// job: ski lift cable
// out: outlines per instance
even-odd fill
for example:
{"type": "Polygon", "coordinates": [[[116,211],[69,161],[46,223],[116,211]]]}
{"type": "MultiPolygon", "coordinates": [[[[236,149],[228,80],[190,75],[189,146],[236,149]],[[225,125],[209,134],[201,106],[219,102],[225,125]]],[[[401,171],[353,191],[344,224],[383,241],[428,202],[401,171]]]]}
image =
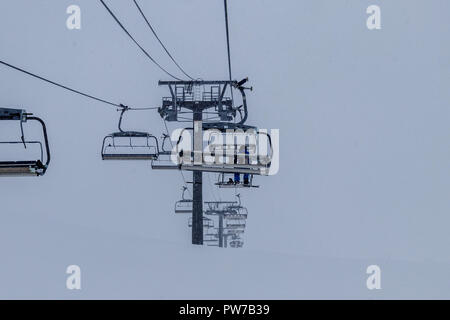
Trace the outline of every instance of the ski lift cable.
{"type": "Polygon", "coordinates": [[[53,85],[69,91],[77,94],[108,105],[120,108],[124,107],[122,106],[124,105],[116,103],[103,99],[94,96],[80,91],[61,84],[48,79],[18,67],[1,60],[0,59],[0,64],[33,77],[45,82],[49,83],[53,85]]]}
{"type": "Polygon", "coordinates": [[[100,0],[100,1],[108,12],[116,22],[126,34],[139,48],[156,66],[168,75],[174,79],[182,81],[182,79],[175,76],[169,72],[164,68],[147,52],[131,34],[117,17],[103,0],[100,0]]]}
{"type": "Polygon", "coordinates": [[[230,89],[232,101],[234,105],[234,102],[233,89],[231,85],[232,81],[232,73],[231,54],[230,43],[229,28],[228,9],[227,0],[224,0],[225,20],[226,34],[227,48],[228,62],[228,66],[230,85],[230,89]]]}
{"type": "MultiPolygon", "coordinates": [[[[232,82],[232,71],[231,54],[230,41],[229,28],[229,24],[228,9],[227,0],[224,0],[225,21],[226,37],[227,47],[228,63],[228,67],[230,84],[230,88],[232,103],[234,106],[234,101],[233,88],[231,84],[232,82]]],[[[235,195],[237,194],[237,190],[236,186],[234,192],[235,190],[235,195]]],[[[236,124],[236,120],[234,117],[234,121],[236,124]]]]}
{"type": "MultiPolygon", "coordinates": [[[[227,1],[228,0],[224,0],[224,4],[225,22],[226,35],[227,49],[228,65],[228,69],[230,85],[230,90],[232,102],[232,103],[234,107],[234,98],[232,82],[233,82],[232,77],[232,73],[231,52],[230,38],[229,27],[228,5],[227,1]]],[[[237,190],[236,186],[234,192],[235,190],[235,195],[237,194],[237,190]]],[[[234,118],[234,122],[236,123],[236,118],[234,118]]]]}
{"type": "Polygon", "coordinates": [[[148,19],[136,0],[133,0],[135,5],[151,31],[162,47],[173,62],[183,74],[187,76],[189,79],[193,80],[195,79],[185,72],[185,71],[175,59],[165,46],[148,19]]]}

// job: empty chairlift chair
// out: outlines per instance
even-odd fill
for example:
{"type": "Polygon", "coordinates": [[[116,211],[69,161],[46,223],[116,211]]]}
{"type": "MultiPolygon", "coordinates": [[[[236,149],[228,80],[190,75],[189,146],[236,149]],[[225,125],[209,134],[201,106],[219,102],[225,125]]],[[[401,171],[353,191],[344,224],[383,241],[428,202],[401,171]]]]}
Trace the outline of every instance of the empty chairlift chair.
{"type": "Polygon", "coordinates": [[[233,229],[227,228],[228,234],[233,235],[240,235],[244,233],[245,231],[245,229],[241,228],[243,229],[231,228],[233,229]]]}
{"type": "MultiPolygon", "coordinates": [[[[223,161],[219,162],[215,161],[212,163],[206,163],[202,165],[194,165],[192,159],[187,163],[183,161],[180,166],[180,170],[195,171],[208,172],[226,174],[249,175],[248,183],[244,183],[244,178],[238,181],[234,180],[235,187],[240,187],[242,182],[242,187],[249,187],[253,175],[268,175],[271,167],[271,160],[273,156],[273,152],[270,141],[269,139],[270,144],[269,155],[261,156],[249,156],[246,151],[242,152],[237,150],[237,147],[231,148],[234,155],[230,157],[225,151],[220,151],[225,149],[230,150],[229,146],[222,148],[214,147],[210,149],[208,157],[222,157],[223,161]],[[229,161],[233,158],[239,161],[229,161]],[[246,159],[243,163],[241,159],[246,159]]],[[[219,186],[223,186],[227,187],[229,180],[224,180],[224,184],[220,181],[218,182],[219,186]]],[[[267,133],[267,137],[271,138],[267,133]]]]}
{"type": "Polygon", "coordinates": [[[193,210],[193,203],[192,199],[186,199],[185,197],[185,193],[187,189],[187,187],[183,186],[182,199],[176,202],[175,205],[175,213],[178,214],[192,214],[193,210]]]}
{"type": "MultiPolygon", "coordinates": [[[[246,220],[248,216],[248,215],[245,211],[245,213],[242,211],[231,209],[229,209],[229,212],[226,217],[227,217],[227,219],[235,221],[240,220],[246,220]]],[[[246,210],[245,207],[244,209],[246,210]]]]}
{"type": "Polygon", "coordinates": [[[20,141],[0,141],[0,147],[4,148],[23,145],[28,154],[28,150],[36,150],[32,146],[38,147],[38,155],[31,158],[26,154],[27,159],[4,160],[3,156],[5,153],[1,151],[2,159],[0,162],[0,176],[41,176],[45,174],[50,162],[50,152],[47,133],[45,124],[43,120],[28,113],[24,110],[20,109],[0,108],[0,121],[16,121],[19,123],[21,132],[21,137],[20,141]],[[24,124],[29,121],[36,121],[41,125],[43,134],[43,142],[38,140],[26,140],[24,134],[24,124]]]}
{"type": "Polygon", "coordinates": [[[203,242],[206,244],[210,245],[215,246],[219,244],[219,240],[217,234],[207,233],[205,233],[204,236],[203,242]]]}
{"type": "Polygon", "coordinates": [[[245,229],[246,225],[246,224],[245,220],[235,220],[227,219],[226,226],[226,228],[230,230],[237,229],[245,229]]]}
{"type": "Polygon", "coordinates": [[[121,125],[124,113],[130,109],[123,105],[118,125],[119,131],[106,136],[103,140],[102,150],[101,154],[103,160],[154,160],[158,158],[159,150],[158,139],[153,135],[147,132],[127,131],[122,130],[121,125]]]}
{"type": "Polygon", "coordinates": [[[238,202],[234,204],[229,205],[226,209],[227,213],[226,216],[227,220],[232,221],[238,222],[241,221],[245,222],[248,217],[248,212],[247,208],[242,206],[241,202],[240,193],[235,196],[238,198],[238,202]]]}
{"type": "Polygon", "coordinates": [[[241,196],[240,194],[236,194],[237,201],[228,201],[216,202],[219,203],[223,203],[224,205],[223,210],[226,214],[224,215],[227,217],[235,217],[237,220],[242,219],[246,219],[248,215],[248,209],[242,206],[241,196]]]}

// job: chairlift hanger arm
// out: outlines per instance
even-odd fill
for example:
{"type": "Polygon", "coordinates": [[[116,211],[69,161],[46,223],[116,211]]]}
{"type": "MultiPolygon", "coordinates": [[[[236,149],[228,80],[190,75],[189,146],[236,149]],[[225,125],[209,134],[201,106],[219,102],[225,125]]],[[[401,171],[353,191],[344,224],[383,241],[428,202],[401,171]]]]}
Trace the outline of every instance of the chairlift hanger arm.
{"type": "MultiPolygon", "coordinates": [[[[42,128],[46,155],[46,159],[44,164],[44,157],[42,147],[42,143],[38,141],[32,141],[28,143],[35,143],[39,144],[41,149],[40,160],[34,161],[5,161],[1,162],[1,166],[2,170],[1,175],[11,175],[15,176],[20,175],[31,175],[40,176],[45,174],[51,159],[47,130],[45,123],[42,119],[32,116],[24,110],[20,109],[0,108],[0,120],[9,120],[20,121],[22,135],[21,139],[26,149],[26,142],[24,137],[22,124],[29,120],[39,122],[42,128]]],[[[17,142],[8,142],[11,143],[19,143],[17,142]]]]}
{"type": "Polygon", "coordinates": [[[48,136],[45,122],[40,118],[38,117],[33,116],[29,116],[28,115],[27,120],[31,120],[36,121],[40,123],[42,127],[46,152],[46,162],[43,169],[43,174],[45,173],[50,163],[51,157],[48,139],[48,136]]]}
{"type": "Polygon", "coordinates": [[[243,124],[247,121],[248,117],[248,109],[246,96],[245,92],[245,88],[241,86],[236,87],[238,88],[241,93],[243,101],[244,115],[240,121],[239,120],[238,124],[243,124]]]}

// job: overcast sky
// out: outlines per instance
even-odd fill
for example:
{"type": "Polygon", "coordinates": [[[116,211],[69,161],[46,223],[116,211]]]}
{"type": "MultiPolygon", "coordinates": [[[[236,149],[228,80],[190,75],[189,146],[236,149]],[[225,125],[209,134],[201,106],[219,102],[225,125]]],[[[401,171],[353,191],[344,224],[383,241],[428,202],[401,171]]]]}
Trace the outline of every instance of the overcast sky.
{"type": "MultiPolygon", "coordinates": [[[[254,178],[260,189],[242,192],[242,199],[249,212],[244,249],[191,248],[186,216],[174,216],[173,203],[181,197],[182,178],[178,172],[153,172],[147,162],[101,162],[100,151],[103,136],[116,130],[119,114],[114,108],[73,94],[0,66],[0,106],[25,108],[46,120],[53,158],[47,174],[41,178],[5,178],[0,181],[1,206],[0,215],[0,297],[56,297],[189,298],[208,297],[243,298],[356,297],[450,297],[448,282],[450,205],[450,140],[449,119],[450,85],[448,1],[312,0],[229,0],[233,73],[236,80],[248,76],[254,89],[248,96],[250,125],[280,129],[280,170],[277,176],[254,178]],[[386,267],[386,285],[379,296],[365,289],[365,267],[371,263],[386,267]],[[76,263],[84,270],[86,287],[79,294],[65,290],[65,267],[76,263]],[[381,6],[382,30],[369,31],[366,26],[366,8],[373,3],[381,6]],[[191,277],[206,280],[190,290],[191,277]],[[219,289],[212,290],[207,281],[218,281],[219,289]],[[223,275],[219,281],[214,270],[223,275]]],[[[99,97],[137,107],[158,106],[168,90],[157,86],[158,80],[169,79],[132,44],[97,0],[5,0],[0,2],[0,59],[99,97]],[[82,7],[82,30],[66,29],[66,8],[73,3],[82,7]]],[[[227,79],[223,2],[219,0],[140,0],[141,5],[169,49],[189,74],[205,79],[227,79]]],[[[172,72],[178,72],[145,25],[131,1],[108,0],[112,9],[152,55],[172,72]]],[[[123,126],[160,135],[165,129],[156,111],[144,111],[128,115],[123,126]]],[[[206,201],[220,195],[206,176],[204,190],[206,201]]],[[[2,125],[0,135],[15,135],[17,127],[2,125]]],[[[233,200],[234,191],[219,191],[223,200],[233,200]]],[[[38,132],[30,127],[30,136],[38,132]]]]}

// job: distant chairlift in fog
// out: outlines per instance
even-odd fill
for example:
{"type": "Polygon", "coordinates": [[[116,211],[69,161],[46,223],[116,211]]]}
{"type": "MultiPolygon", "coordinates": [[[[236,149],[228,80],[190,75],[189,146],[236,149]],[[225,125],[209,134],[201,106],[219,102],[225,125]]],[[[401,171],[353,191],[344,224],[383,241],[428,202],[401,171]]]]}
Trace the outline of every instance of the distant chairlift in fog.
{"type": "MultiPolygon", "coordinates": [[[[214,221],[212,219],[205,217],[203,217],[203,228],[206,229],[214,228],[214,221]]],[[[188,221],[188,226],[191,227],[192,227],[192,217],[190,217],[188,221]]]]}
{"type": "Polygon", "coordinates": [[[236,195],[236,196],[238,200],[226,206],[226,219],[235,221],[246,220],[248,216],[248,211],[246,207],[242,206],[241,197],[240,193],[236,195]]]}
{"type": "MultiPolygon", "coordinates": [[[[216,184],[220,187],[255,187],[253,184],[253,175],[268,175],[270,171],[273,154],[273,150],[271,138],[269,134],[264,132],[257,132],[257,134],[266,137],[268,155],[260,155],[256,154],[256,150],[260,149],[259,142],[256,145],[248,143],[240,144],[236,143],[232,144],[226,144],[226,138],[223,144],[218,144],[208,143],[208,157],[212,157],[216,160],[212,163],[207,163],[199,165],[194,163],[194,152],[192,152],[186,163],[186,157],[180,157],[179,170],[196,171],[218,173],[222,175],[216,184]],[[242,178],[238,183],[234,178],[233,183],[228,179],[235,176],[234,174],[245,175],[249,177],[246,184],[242,178]]],[[[225,134],[225,131],[219,134],[225,134]]],[[[239,135],[240,133],[235,133],[235,135],[239,135]]],[[[242,133],[244,135],[247,133],[242,133]]]]}

